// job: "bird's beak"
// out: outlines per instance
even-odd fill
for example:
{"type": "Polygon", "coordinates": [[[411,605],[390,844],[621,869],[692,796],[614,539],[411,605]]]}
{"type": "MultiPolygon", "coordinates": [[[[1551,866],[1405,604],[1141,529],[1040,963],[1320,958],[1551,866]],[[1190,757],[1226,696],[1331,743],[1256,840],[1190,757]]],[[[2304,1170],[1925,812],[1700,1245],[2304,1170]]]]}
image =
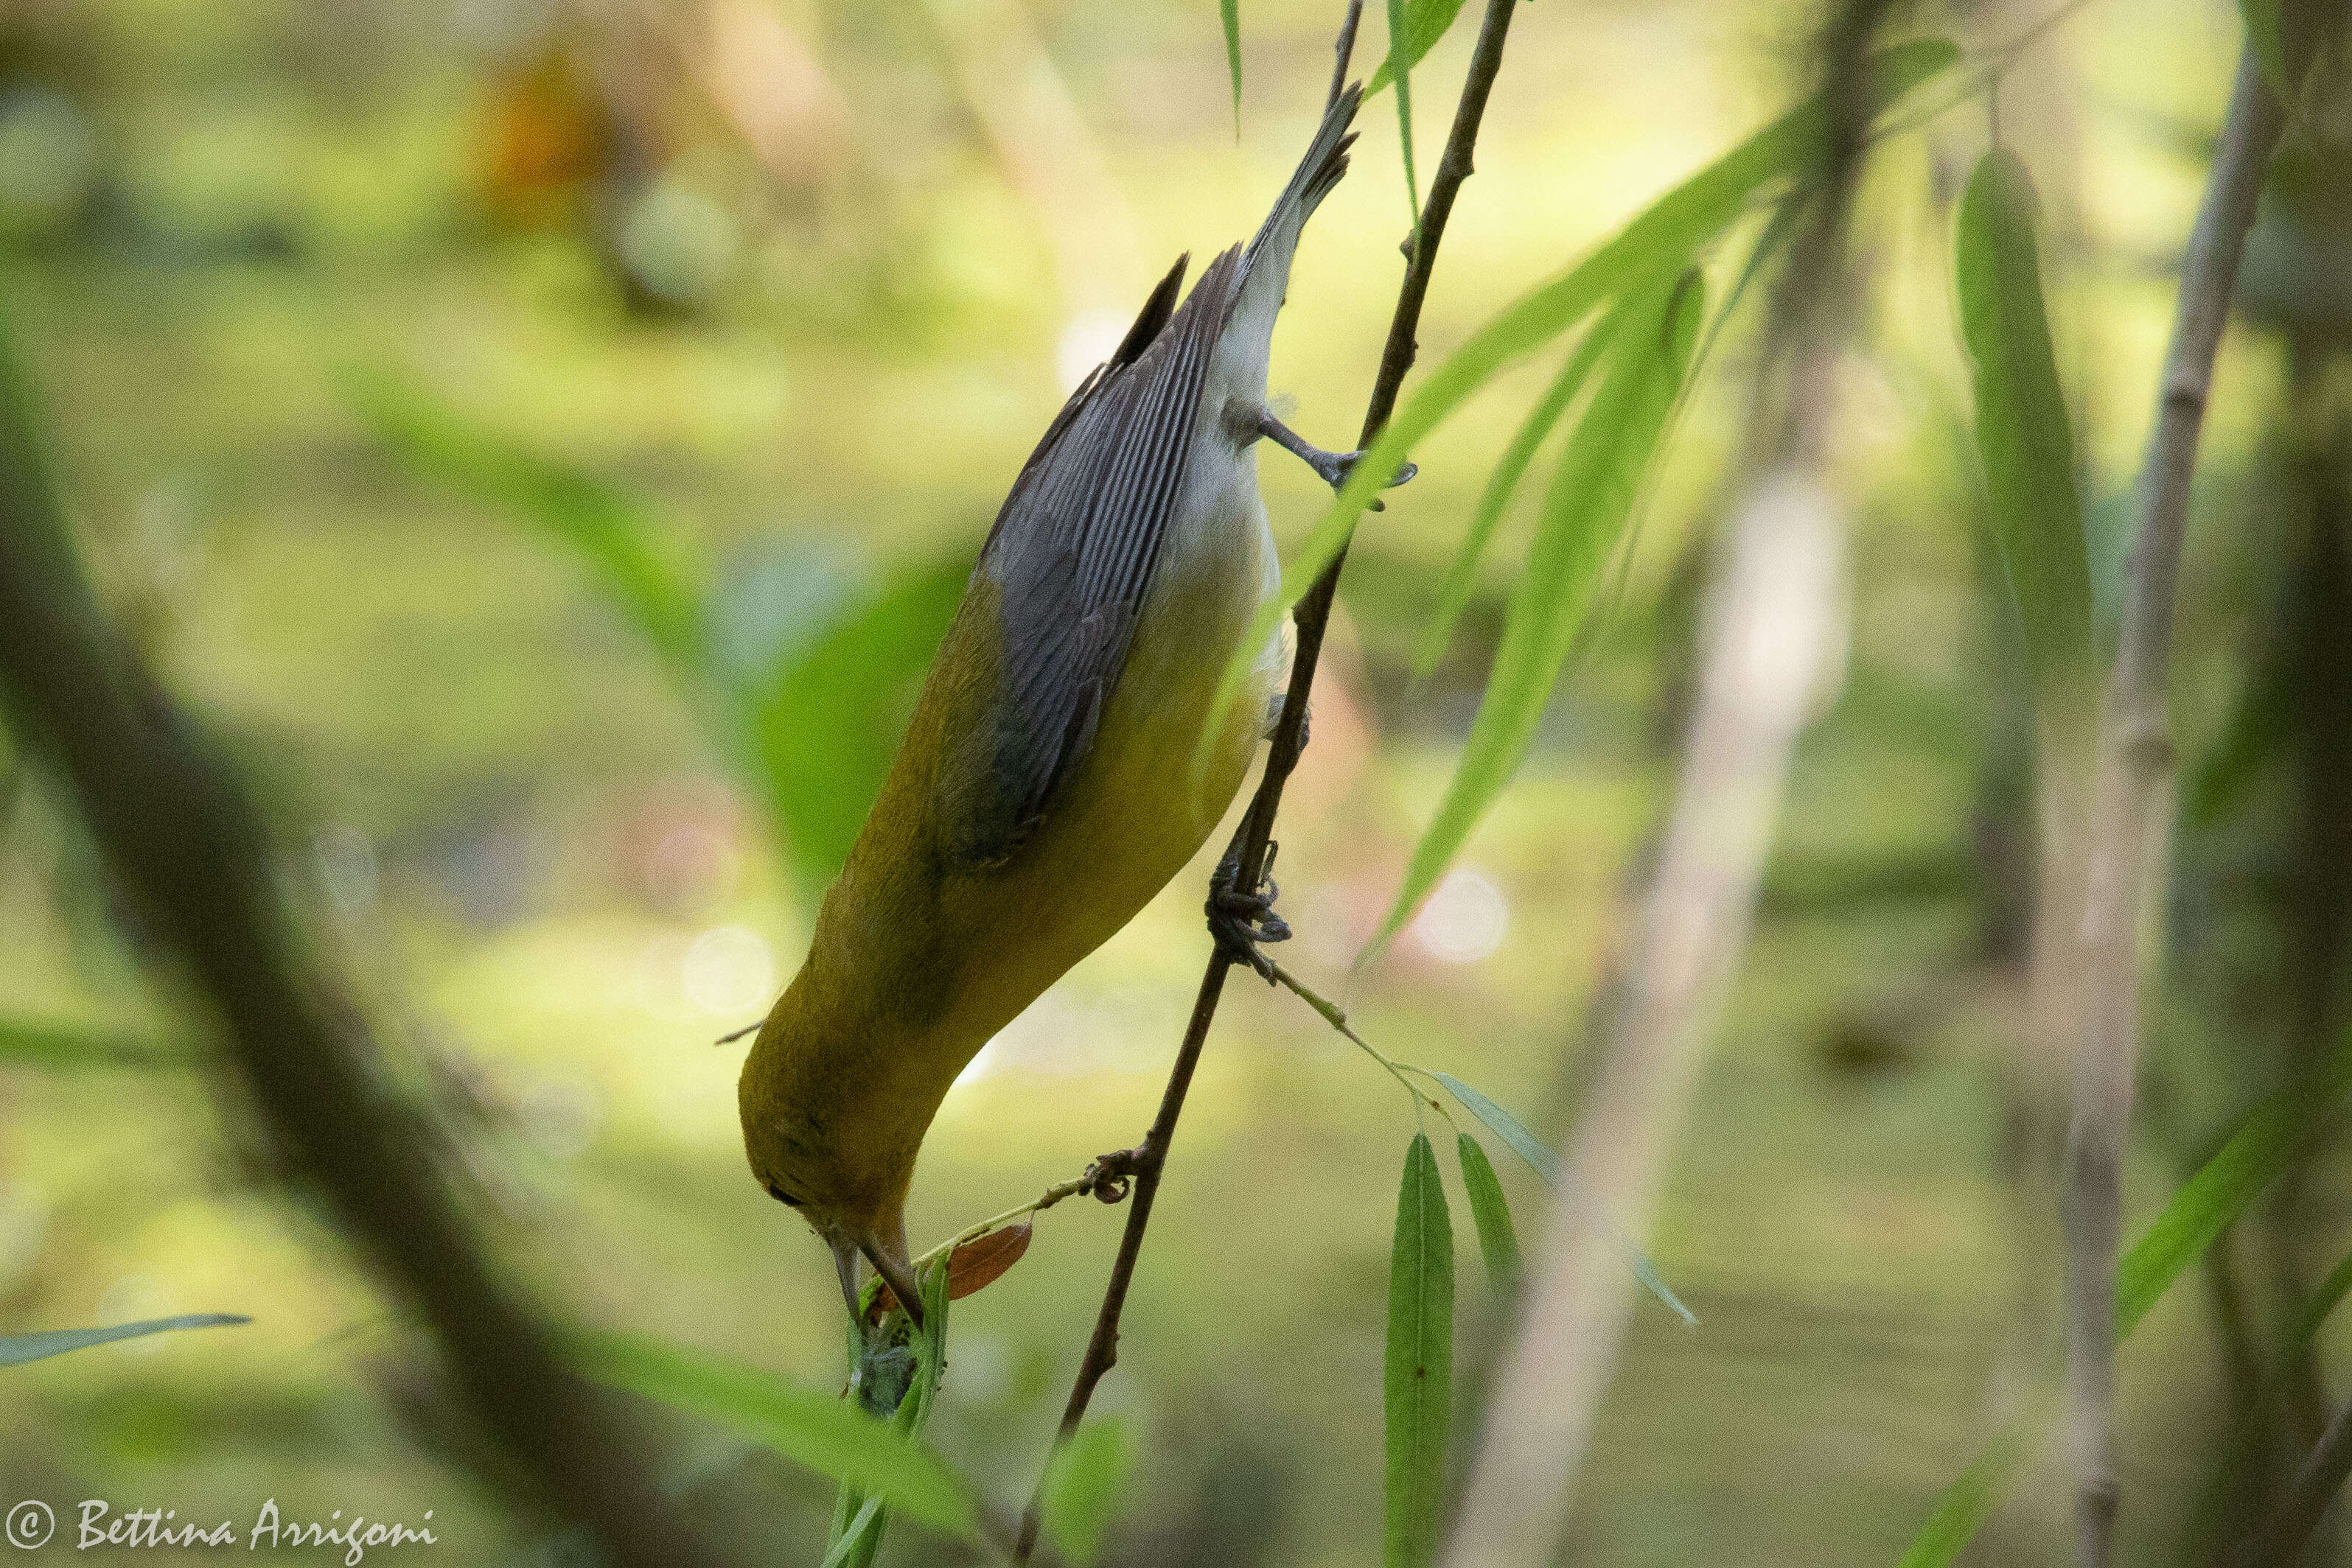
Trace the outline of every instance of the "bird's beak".
{"type": "Polygon", "coordinates": [[[844,1237],[832,1237],[827,1239],[835,1262],[837,1273],[848,1312],[854,1323],[859,1315],[859,1284],[857,1273],[858,1245],[844,1237]]]}
{"type": "MultiPolygon", "coordinates": [[[[871,1239],[857,1243],[858,1248],[881,1277],[888,1283],[901,1308],[918,1331],[923,1326],[923,1312],[919,1289],[910,1268],[871,1239]]],[[[853,1299],[852,1312],[856,1312],[853,1299]]]]}

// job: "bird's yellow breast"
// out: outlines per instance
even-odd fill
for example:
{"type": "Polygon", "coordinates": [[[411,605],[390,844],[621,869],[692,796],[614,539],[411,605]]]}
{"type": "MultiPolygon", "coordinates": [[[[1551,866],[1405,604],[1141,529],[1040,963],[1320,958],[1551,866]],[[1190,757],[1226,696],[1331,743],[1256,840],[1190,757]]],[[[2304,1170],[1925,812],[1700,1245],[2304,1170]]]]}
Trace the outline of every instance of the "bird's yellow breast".
{"type": "Polygon", "coordinates": [[[957,862],[954,817],[978,790],[990,716],[996,711],[1000,601],[992,583],[977,577],[942,647],[885,788],[820,915],[808,959],[763,1026],[740,1084],[747,1145],[762,1183],[820,1218],[894,1231],[919,1146],[947,1090],[981,1047],[1066,970],[1127,923],[1195,853],[1237,792],[1259,736],[1279,655],[1259,660],[1248,690],[1223,716],[1205,770],[1195,770],[1196,744],[1224,670],[1273,582],[1271,549],[1248,454],[1239,454],[1213,504],[1173,532],[1137,622],[1128,657],[1086,753],[1016,851],[994,866],[957,862]]]}

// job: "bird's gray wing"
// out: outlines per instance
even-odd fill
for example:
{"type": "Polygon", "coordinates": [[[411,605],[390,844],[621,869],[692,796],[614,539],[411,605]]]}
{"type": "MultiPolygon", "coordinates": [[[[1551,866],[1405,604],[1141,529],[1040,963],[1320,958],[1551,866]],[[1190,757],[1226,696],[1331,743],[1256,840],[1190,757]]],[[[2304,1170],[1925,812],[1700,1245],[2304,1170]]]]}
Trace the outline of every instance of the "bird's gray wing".
{"type": "Polygon", "coordinates": [[[982,798],[958,810],[957,858],[986,863],[1008,857],[1045,813],[1055,791],[1085,756],[1122,669],[1190,458],[1205,378],[1239,274],[1239,247],[1217,256],[1181,308],[1171,310],[1182,264],[1156,291],[1118,351],[1072,396],[1021,473],[983,549],[973,582],[997,590],[999,676],[991,735],[979,737],[988,780],[982,798]]]}

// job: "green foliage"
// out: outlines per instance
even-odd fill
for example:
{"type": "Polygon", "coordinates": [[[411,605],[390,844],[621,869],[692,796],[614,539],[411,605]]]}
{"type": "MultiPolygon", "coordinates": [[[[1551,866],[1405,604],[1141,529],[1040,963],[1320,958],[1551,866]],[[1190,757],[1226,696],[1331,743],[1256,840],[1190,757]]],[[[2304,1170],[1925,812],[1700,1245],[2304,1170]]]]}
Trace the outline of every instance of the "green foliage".
{"type": "Polygon", "coordinates": [[[1924,1524],[1899,1558],[1898,1568],[1948,1568],[1982,1525],[2026,1452],[2025,1446],[2017,1429],[2004,1429],[1938,1497],[1924,1524]]]}
{"type": "Polygon", "coordinates": [[[1240,109],[1243,74],[1238,0],[1219,0],[1221,19],[1229,68],[1235,132],[1238,138],[1240,127],[1240,109]]]}
{"type": "MultiPolygon", "coordinates": [[[[2352,1059],[2340,1057],[2323,1092],[2297,1089],[2274,1093],[2248,1111],[2221,1147],[2175,1192],[2164,1209],[2119,1261],[2116,1288],[2116,1336],[2126,1339],[2168,1289],[2293,1163],[2321,1115],[2336,1108],[2352,1084],[2352,1059]]],[[[2005,1434],[1944,1491],[1901,1561],[1899,1568],[1937,1568],[1950,1562],[1989,1514],[2018,1458],[2015,1434],[2005,1434]]],[[[2352,1260],[2330,1275],[2293,1332],[2309,1335],[2352,1284],[2352,1260]]]]}
{"type": "Polygon", "coordinates": [[[188,1314],[100,1328],[41,1332],[12,1336],[0,1336],[0,1367],[18,1365],[78,1350],[110,1343],[169,1332],[218,1326],[247,1324],[252,1319],[236,1314],[201,1313],[188,1314]]]}
{"type": "Polygon", "coordinates": [[[787,624],[765,627],[769,646],[730,658],[720,633],[727,620],[710,568],[650,512],[592,477],[547,461],[481,429],[412,386],[384,377],[356,373],[346,379],[353,405],[387,445],[419,472],[532,522],[586,563],[608,596],[663,657],[675,685],[708,727],[724,755],[765,801],[803,906],[811,909],[839,871],[894,758],[910,705],[906,699],[928,665],[962,593],[970,565],[961,559],[919,565],[871,593],[814,594],[787,624]]]}
{"type": "Polygon", "coordinates": [[[1364,96],[1367,99],[1379,93],[1398,78],[1395,41],[1401,36],[1403,45],[1403,68],[1407,70],[1419,63],[1452,26],[1463,7],[1464,0],[1405,0],[1401,27],[1393,4],[1391,8],[1391,56],[1381,62],[1366,86],[1364,96]]]}
{"type": "Polygon", "coordinates": [[[772,1375],[643,1337],[603,1334],[582,1337],[572,1345],[572,1358],[583,1372],[599,1380],[723,1424],[763,1444],[791,1461],[848,1482],[928,1526],[969,1540],[978,1540],[978,1512],[971,1490],[935,1453],[881,1420],[836,1397],[789,1385],[772,1375]]]}
{"type": "MultiPolygon", "coordinates": [[[[1522,1124],[1482,1092],[1446,1072],[1431,1073],[1462,1106],[1496,1134],[1558,1193],[1566,1184],[1566,1174],[1559,1156],[1522,1124]]],[[[1646,1256],[1578,1193],[1569,1193],[1568,1199],[1580,1203],[1587,1223],[1610,1242],[1645,1289],[1690,1327],[1696,1327],[1696,1318],[1666,1285],[1646,1256]]]]}
{"type": "MultiPolygon", "coordinates": [[[[1610,299],[1678,275],[1769,184],[1801,178],[1811,168],[1826,132],[1826,106],[1815,96],[1664,195],[1567,272],[1540,285],[1486,322],[1425,377],[1402,404],[1284,570],[1281,591],[1265,607],[1229,666],[1215,706],[1221,709],[1237,698],[1255,654],[1340,549],[1362,511],[1414,446],[1503,369],[1564,333],[1610,299]]],[[[1947,39],[1913,40],[1874,56],[1869,78],[1874,115],[1950,67],[1959,54],[1947,39]]]]}
{"type": "Polygon", "coordinates": [[[51,1071],[99,1068],[179,1068],[195,1065],[194,1053],[129,1032],[15,1017],[0,1018],[0,1065],[51,1071]]]}
{"type": "Polygon", "coordinates": [[[1119,1496],[1137,1458],[1138,1440],[1128,1423],[1115,1417],[1087,1421],[1054,1454],[1041,1490],[1043,1534],[1063,1559],[1082,1568],[1099,1557],[1107,1532],[1117,1511],[1119,1496]]]}
{"type": "Polygon", "coordinates": [[[1412,224],[1412,246],[1417,255],[1420,242],[1422,205],[1418,189],[1412,124],[1409,43],[1407,16],[1408,0],[1386,0],[1390,50],[1386,67],[1394,83],[1403,171],[1412,224]]]}
{"type": "Polygon", "coordinates": [[[376,372],[353,371],[344,376],[347,396],[381,438],[421,474],[506,507],[571,548],[595,572],[604,591],[674,667],[692,679],[705,665],[701,587],[709,570],[680,540],[630,498],[585,475],[555,464],[467,423],[414,386],[376,372]]]}
{"type": "Polygon", "coordinates": [[[1693,272],[1628,299],[1609,329],[1608,366],[1553,475],[1525,563],[1514,582],[1500,642],[1475,719],[1444,797],[1417,846],[1377,940],[1393,936],[1436,885],[1480,820],[1519,767],[1584,620],[1607,559],[1618,545],[1680,395],[1703,315],[1703,283],[1693,272]]]}
{"type": "Polygon", "coordinates": [[[1482,1146],[1466,1133],[1457,1134],[1457,1155],[1480,1243],[1481,1253],[1492,1290],[1498,1299],[1507,1301],[1514,1297],[1523,1267],[1513,1220],[1499,1179],[1482,1146]]]}
{"type": "Polygon", "coordinates": [[[1486,483],[1468,528],[1439,593],[1438,601],[1414,653],[1414,677],[1425,678],[1437,665],[1475,589],[1478,564],[1520,481],[1538,451],[1580,392],[1609,341],[1613,314],[1585,335],[1524,421],[1486,483]]]}
{"type": "MultiPolygon", "coordinates": [[[[853,1364],[852,1394],[857,1405],[888,1423],[889,1430],[912,1446],[928,1422],[944,1366],[950,1266],[944,1255],[925,1270],[920,1281],[924,1312],[922,1328],[909,1332],[908,1319],[894,1309],[870,1337],[858,1320],[849,1325],[853,1364]],[[889,1365],[895,1374],[886,1394],[868,1382],[877,1365],[889,1365]],[[911,1349],[912,1365],[904,1364],[911,1349]]],[[[823,1563],[826,1568],[868,1568],[878,1552],[887,1525],[887,1497],[866,1485],[845,1476],[836,1500],[834,1537],[823,1563]]]]}
{"type": "Polygon", "coordinates": [[[2121,1260],[2116,1279],[2116,1331],[2126,1336],[2175,1281],[2294,1163],[2321,1109],[2332,1106],[2341,1098],[2341,1084],[2334,1092],[2320,1097],[2300,1089],[2284,1091],[2252,1107],[2224,1145],[2174,1194],[2162,1212],[2121,1260]]]}
{"type": "Polygon", "coordinates": [[[2043,693],[2083,673],[2090,653],[2092,616],[2090,578],[2067,407],[2059,380],[2044,306],[2035,234],[2036,198],[2028,172],[2015,155],[1998,147],[1985,153],[1969,181],[1958,210],[1955,260],[1960,324],[1974,374],[1977,437],[1999,556],[2020,613],[2028,664],[2043,693]]]}
{"type": "Polygon", "coordinates": [[[2268,87],[2284,102],[2291,102],[2294,94],[2283,35],[2283,0],[2240,0],[2240,8],[2246,33],[2247,46],[2254,54],[2268,87]]]}
{"type": "Polygon", "coordinates": [[[1400,1192],[1392,1252],[1384,1375],[1386,1447],[1384,1558],[1385,1568],[1420,1568],[1433,1560],[1436,1549],[1451,1406],[1454,1250],[1447,1205],[1432,1145],[1425,1134],[1417,1134],[1409,1147],[1400,1192]]]}
{"type": "Polygon", "coordinates": [[[923,675],[968,581],[969,565],[957,561],[917,568],[887,583],[870,601],[849,612],[806,646],[793,648],[744,694],[759,768],[774,820],[787,831],[803,894],[813,903],[844,862],[896,755],[901,726],[877,720],[900,706],[923,675]]]}

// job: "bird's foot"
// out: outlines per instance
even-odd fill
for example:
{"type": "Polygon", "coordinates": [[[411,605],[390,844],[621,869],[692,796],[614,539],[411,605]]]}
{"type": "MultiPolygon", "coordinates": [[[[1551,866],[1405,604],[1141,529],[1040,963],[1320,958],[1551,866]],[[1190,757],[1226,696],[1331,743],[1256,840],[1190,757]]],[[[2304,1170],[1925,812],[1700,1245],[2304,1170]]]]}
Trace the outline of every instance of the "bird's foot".
{"type": "MultiPolygon", "coordinates": [[[[1276,735],[1287,708],[1287,693],[1276,692],[1269,695],[1266,702],[1262,738],[1271,741],[1276,735]]],[[[1299,728],[1298,745],[1302,751],[1307,743],[1311,728],[1312,711],[1310,702],[1302,715],[1299,728]]]]}
{"type": "MultiPolygon", "coordinates": [[[[1257,434],[1271,439],[1306,462],[1334,490],[1343,487],[1365,453],[1360,450],[1342,453],[1328,451],[1313,445],[1286,426],[1269,411],[1259,410],[1254,425],[1257,434]]],[[[1417,465],[1406,463],[1383,486],[1395,488],[1417,476],[1417,465]]],[[[1385,509],[1377,497],[1369,504],[1373,511],[1385,509]]]]}
{"type": "MultiPolygon", "coordinates": [[[[1275,983],[1275,967],[1259,947],[1289,939],[1290,927],[1273,909],[1279,890],[1269,875],[1262,873],[1256,887],[1246,891],[1240,888],[1239,846],[1237,842],[1219,864],[1205,907],[1209,928],[1217,944],[1236,962],[1244,963],[1271,985],[1275,983]]],[[[1269,846],[1265,871],[1270,872],[1274,857],[1274,846],[1269,846]]]]}

